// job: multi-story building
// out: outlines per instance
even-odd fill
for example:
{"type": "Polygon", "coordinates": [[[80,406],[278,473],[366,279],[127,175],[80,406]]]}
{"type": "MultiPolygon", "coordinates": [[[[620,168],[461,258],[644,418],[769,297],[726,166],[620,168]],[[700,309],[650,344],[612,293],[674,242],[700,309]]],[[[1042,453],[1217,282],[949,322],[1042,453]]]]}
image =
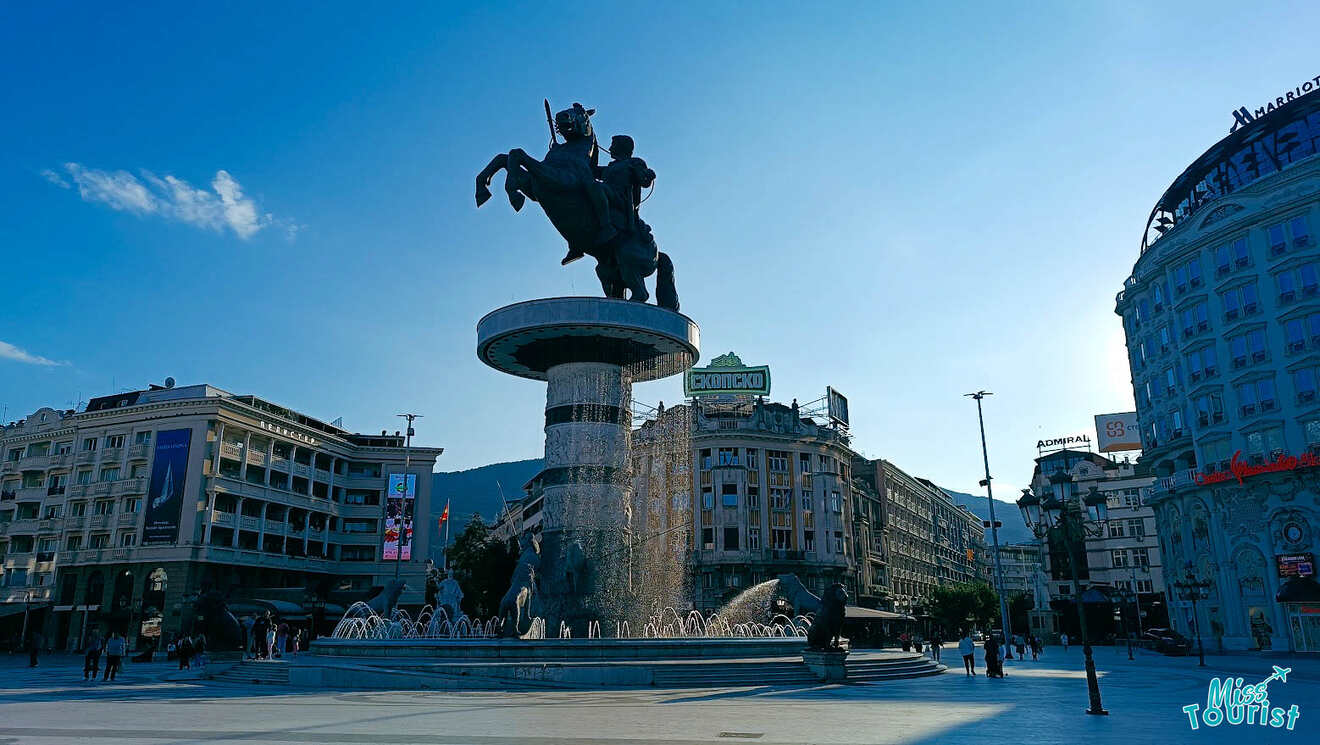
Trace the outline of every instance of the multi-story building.
{"type": "Polygon", "coordinates": [[[884,520],[884,534],[889,592],[886,609],[909,613],[919,610],[933,588],[941,585],[977,580],[976,555],[984,540],[980,518],[954,504],[950,496],[927,480],[910,476],[891,462],[882,459],[872,460],[856,457],[853,462],[853,474],[877,494],[884,520]]]}
{"type": "Polygon", "coordinates": [[[1049,599],[1045,587],[1041,546],[1037,542],[1000,545],[999,555],[1003,578],[1003,589],[1005,594],[1010,596],[1019,594],[1029,597],[1039,605],[1047,603],[1049,599]]]}
{"type": "Polygon", "coordinates": [[[688,566],[693,586],[689,594],[696,610],[713,611],[745,589],[783,573],[795,573],[811,590],[819,592],[832,582],[854,583],[852,540],[852,453],[846,431],[802,415],[796,403],[785,405],[746,397],[726,403],[702,403],[701,399],[663,411],[633,433],[634,529],[638,543],[654,546],[653,554],[673,557],[668,537],[682,531],[690,548],[688,566]]]}
{"type": "MultiPolygon", "coordinates": [[[[1314,233],[1320,214],[1320,95],[1307,92],[1255,112],[1242,109],[1232,132],[1194,161],[1161,196],[1148,221],[1140,255],[1115,304],[1125,329],[1144,452],[1143,460],[1160,476],[1149,498],[1158,515],[1161,546],[1178,579],[1186,572],[1211,583],[1208,599],[1197,604],[1197,627],[1229,648],[1284,648],[1320,652],[1320,588],[1313,576],[1320,521],[1320,457],[1320,247],[1314,233]]],[[[1193,606],[1170,591],[1174,628],[1191,634],[1193,606]]]]}
{"type": "Polygon", "coordinates": [[[358,435],[250,395],[235,395],[205,384],[175,388],[157,387],[93,399],[82,412],[42,409],[0,431],[0,554],[4,555],[0,602],[37,610],[36,622],[53,648],[77,647],[90,625],[101,624],[126,632],[131,640],[179,631],[190,621],[190,599],[209,586],[229,592],[235,611],[275,610],[292,619],[306,618],[312,610],[334,612],[325,602],[329,591],[347,591],[363,597],[399,572],[410,586],[401,601],[419,603],[424,586],[421,563],[431,538],[429,519],[416,522],[411,555],[401,562],[385,560],[387,510],[402,507],[406,498],[386,499],[387,484],[405,484],[404,471],[415,478],[413,513],[428,514],[432,469],[441,448],[406,447],[403,434],[358,435]]]}
{"type": "MultiPolygon", "coordinates": [[[[1049,542],[1041,555],[1048,577],[1049,606],[1057,610],[1065,609],[1077,600],[1079,593],[1095,587],[1110,602],[1119,602],[1122,590],[1134,590],[1138,595],[1133,607],[1141,606],[1142,627],[1163,625],[1167,608],[1165,601],[1165,572],[1156,535],[1154,510],[1144,500],[1154,479],[1145,465],[1115,460],[1094,452],[1065,449],[1037,457],[1031,489],[1038,495],[1051,495],[1050,477],[1061,470],[1072,478],[1076,496],[1085,496],[1093,486],[1107,496],[1108,518],[1103,535],[1087,538],[1084,552],[1078,552],[1080,581],[1072,578],[1065,544],[1049,542]]],[[[1051,622],[1050,631],[1058,631],[1058,618],[1051,622]]],[[[1134,610],[1127,621],[1136,629],[1134,610]]],[[[1098,602],[1099,598],[1087,596],[1087,603],[1098,602]]],[[[1037,610],[1044,610],[1038,601],[1037,610]]]]}
{"type": "Polygon", "coordinates": [[[888,530],[883,501],[879,493],[870,482],[853,475],[853,504],[851,518],[854,578],[849,588],[858,606],[877,609],[891,607],[886,538],[888,530]]]}

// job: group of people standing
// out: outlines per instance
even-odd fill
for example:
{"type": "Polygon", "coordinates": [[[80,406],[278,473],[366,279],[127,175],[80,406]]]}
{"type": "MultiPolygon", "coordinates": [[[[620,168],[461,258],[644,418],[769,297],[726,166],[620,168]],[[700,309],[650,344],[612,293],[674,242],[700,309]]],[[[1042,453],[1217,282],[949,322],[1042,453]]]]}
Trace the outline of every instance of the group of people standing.
{"type": "Polygon", "coordinates": [[[105,665],[103,681],[114,681],[122,668],[122,660],[127,651],[127,640],[122,634],[112,631],[103,642],[95,631],[88,641],[84,653],[84,680],[96,681],[99,670],[101,657],[104,652],[105,665]]]}
{"type": "Polygon", "coordinates": [[[206,654],[207,642],[205,635],[197,634],[192,636],[180,635],[167,644],[167,654],[178,661],[178,670],[191,670],[195,666],[204,667],[209,659],[206,654]]]}
{"type": "Polygon", "coordinates": [[[248,616],[242,621],[248,637],[247,652],[249,659],[259,659],[264,660],[281,658],[287,654],[295,658],[303,643],[303,633],[301,629],[291,627],[285,620],[277,623],[268,611],[257,616],[248,616]]]}
{"type": "MultiPolygon", "coordinates": [[[[1005,677],[1003,662],[1009,655],[1009,646],[999,633],[992,633],[984,640],[983,647],[987,677],[998,678],[1005,677]]],[[[1043,650],[1043,642],[1039,637],[1029,634],[1025,636],[1015,634],[1012,639],[1012,645],[1016,650],[1019,659],[1025,659],[1029,648],[1033,661],[1037,661],[1043,650]]],[[[961,636],[958,646],[963,659],[966,674],[970,677],[975,675],[975,644],[970,630],[965,630],[961,636]]]]}

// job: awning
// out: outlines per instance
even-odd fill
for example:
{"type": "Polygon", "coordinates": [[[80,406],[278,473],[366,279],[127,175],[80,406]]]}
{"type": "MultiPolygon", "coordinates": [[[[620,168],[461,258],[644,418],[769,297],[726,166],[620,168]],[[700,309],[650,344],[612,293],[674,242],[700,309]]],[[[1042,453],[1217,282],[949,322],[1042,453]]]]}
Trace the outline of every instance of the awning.
{"type": "Polygon", "coordinates": [[[1297,577],[1289,580],[1281,586],[1276,596],[1276,601],[1286,603],[1301,603],[1320,602],[1320,584],[1312,577],[1297,577]]]}
{"type": "Polygon", "coordinates": [[[310,617],[310,611],[301,604],[285,600],[267,599],[254,599],[250,598],[230,601],[226,604],[229,610],[237,619],[249,615],[261,615],[267,612],[285,619],[301,619],[310,617]]]}
{"type": "Polygon", "coordinates": [[[899,613],[861,607],[859,606],[847,606],[845,609],[845,619],[868,620],[900,620],[911,621],[916,619],[911,616],[899,613]]]}
{"type": "Polygon", "coordinates": [[[22,602],[12,602],[0,603],[0,617],[21,614],[26,610],[36,611],[48,607],[51,603],[43,601],[29,604],[22,602]]]}

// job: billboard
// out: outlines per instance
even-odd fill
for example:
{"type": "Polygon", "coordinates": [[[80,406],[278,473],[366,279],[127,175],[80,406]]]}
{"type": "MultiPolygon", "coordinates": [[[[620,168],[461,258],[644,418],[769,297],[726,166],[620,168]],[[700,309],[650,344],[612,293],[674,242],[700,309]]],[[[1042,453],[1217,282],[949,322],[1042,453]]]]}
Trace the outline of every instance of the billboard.
{"type": "Polygon", "coordinates": [[[827,396],[828,415],[831,420],[845,427],[849,427],[848,399],[831,386],[827,386],[826,392],[827,396]]]}
{"type": "Polygon", "coordinates": [[[177,429],[157,432],[156,441],[144,518],[143,544],[177,543],[184,496],[183,491],[185,484],[192,429],[177,429]]]}
{"type": "Polygon", "coordinates": [[[1136,412],[1127,412],[1101,415],[1095,415],[1095,422],[1098,444],[1098,451],[1103,453],[1110,452],[1138,450],[1142,448],[1136,412]]]}
{"type": "Polygon", "coordinates": [[[689,397],[698,397],[725,394],[760,395],[767,396],[770,391],[770,375],[768,366],[745,366],[737,355],[731,352],[712,359],[709,368],[691,368],[684,373],[684,396],[689,397]]]}
{"type": "Polygon", "coordinates": [[[1314,558],[1312,553],[1302,553],[1300,554],[1285,554],[1276,556],[1277,573],[1279,578],[1290,578],[1314,576],[1314,558]]]}
{"type": "Polygon", "coordinates": [[[385,527],[382,550],[382,558],[386,560],[410,560],[413,535],[413,522],[416,492],[416,474],[389,474],[387,490],[385,527]]]}

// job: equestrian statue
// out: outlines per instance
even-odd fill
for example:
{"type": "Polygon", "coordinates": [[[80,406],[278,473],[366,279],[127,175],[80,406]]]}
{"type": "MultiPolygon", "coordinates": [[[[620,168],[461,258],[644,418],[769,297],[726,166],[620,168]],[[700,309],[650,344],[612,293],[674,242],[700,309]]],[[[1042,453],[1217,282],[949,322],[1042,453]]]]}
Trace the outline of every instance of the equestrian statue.
{"type": "MultiPolygon", "coordinates": [[[[545,159],[538,161],[519,147],[495,156],[476,178],[476,200],[478,208],[492,197],[489,187],[496,172],[505,170],[505,190],[515,211],[520,211],[527,198],[539,203],[554,227],[568,243],[568,253],[560,263],[565,265],[587,254],[597,260],[596,272],[606,297],[644,302],[651,298],[644,279],[656,273],[656,304],[677,311],[680,307],[674,281],[674,267],[668,255],[659,251],[651,229],[639,216],[641,189],[652,186],[656,176],[641,158],[633,157],[634,140],[624,134],[613,137],[608,151],[613,160],[603,167],[598,164],[600,151],[590,120],[595,111],[575,102],[571,108],[556,113],[551,124],[551,144],[545,159]]],[[[547,119],[551,109],[546,101],[547,119]]]]}

